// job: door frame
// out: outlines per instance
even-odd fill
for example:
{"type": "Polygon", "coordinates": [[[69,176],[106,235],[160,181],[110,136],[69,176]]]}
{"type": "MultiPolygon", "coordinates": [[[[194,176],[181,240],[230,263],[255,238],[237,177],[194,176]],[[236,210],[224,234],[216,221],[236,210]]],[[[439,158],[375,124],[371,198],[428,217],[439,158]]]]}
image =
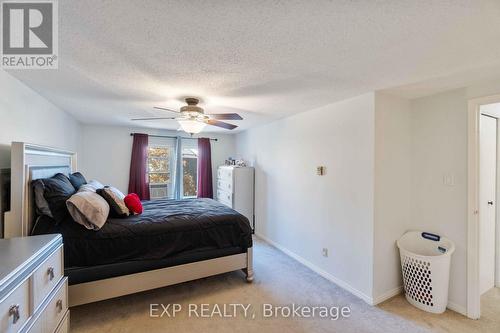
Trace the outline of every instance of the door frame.
{"type": "Polygon", "coordinates": [[[468,180],[468,188],[467,192],[468,197],[467,230],[467,316],[472,319],[479,319],[480,315],[479,252],[479,154],[480,106],[485,104],[500,103],[500,94],[472,99],[468,101],[468,180]]]}

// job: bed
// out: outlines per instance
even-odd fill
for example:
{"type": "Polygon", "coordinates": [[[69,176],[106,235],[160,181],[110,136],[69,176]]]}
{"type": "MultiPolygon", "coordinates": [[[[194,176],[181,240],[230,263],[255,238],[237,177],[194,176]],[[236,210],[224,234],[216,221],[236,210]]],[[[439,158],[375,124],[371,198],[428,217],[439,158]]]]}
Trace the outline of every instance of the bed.
{"type": "Polygon", "coordinates": [[[89,230],[69,218],[58,225],[48,216],[40,217],[33,230],[33,235],[59,233],[63,235],[66,270],[70,285],[110,277],[138,272],[147,267],[169,265],[169,263],[185,263],[198,261],[202,258],[210,259],[220,256],[245,252],[252,245],[251,230],[247,219],[237,212],[211,199],[196,199],[176,200],[160,199],[143,203],[145,211],[140,215],[130,216],[126,218],[110,218],[100,231],[89,230]]]}
{"type": "Polygon", "coordinates": [[[22,143],[12,143],[12,203],[12,209],[6,216],[6,237],[25,236],[32,234],[61,233],[64,241],[65,273],[69,278],[69,302],[71,306],[93,302],[227,272],[241,270],[245,272],[247,281],[253,281],[252,254],[252,231],[248,220],[241,214],[211,199],[159,200],[144,202],[144,214],[122,218],[110,218],[100,231],[88,230],[71,220],[57,224],[48,217],[44,216],[38,218],[35,213],[33,195],[30,184],[34,179],[47,178],[57,173],[70,173],[76,170],[76,154],[52,148],[22,143]]]}

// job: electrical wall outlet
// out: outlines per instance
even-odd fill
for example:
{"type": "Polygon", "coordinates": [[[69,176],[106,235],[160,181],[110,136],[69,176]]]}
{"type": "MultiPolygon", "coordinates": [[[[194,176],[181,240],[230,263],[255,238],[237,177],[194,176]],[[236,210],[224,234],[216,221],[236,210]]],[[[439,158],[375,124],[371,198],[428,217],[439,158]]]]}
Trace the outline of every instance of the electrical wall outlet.
{"type": "Polygon", "coordinates": [[[324,257],[328,257],[328,249],[327,248],[323,248],[322,250],[322,254],[324,257]]]}

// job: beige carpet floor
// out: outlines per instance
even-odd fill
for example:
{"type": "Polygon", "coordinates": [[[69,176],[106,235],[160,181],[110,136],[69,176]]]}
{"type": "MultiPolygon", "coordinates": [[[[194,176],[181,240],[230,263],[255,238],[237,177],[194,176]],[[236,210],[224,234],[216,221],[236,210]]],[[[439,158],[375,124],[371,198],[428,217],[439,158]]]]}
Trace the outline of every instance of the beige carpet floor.
{"type": "Polygon", "coordinates": [[[481,320],[473,321],[451,311],[441,315],[434,315],[418,310],[407,303],[403,297],[398,296],[374,308],[265,243],[256,239],[254,249],[255,282],[250,284],[245,282],[242,272],[234,272],[173,286],[77,307],[71,309],[71,332],[260,332],[343,332],[347,333],[380,332],[500,332],[500,293],[494,290],[486,295],[483,300],[483,316],[481,320]],[[301,305],[339,307],[348,306],[351,312],[350,317],[336,320],[325,318],[263,318],[262,304],[289,305],[293,303],[301,305]],[[199,315],[202,304],[209,304],[211,311],[216,304],[222,308],[226,304],[252,304],[250,313],[254,313],[256,317],[244,317],[240,308],[235,318],[198,318],[188,311],[189,304],[197,305],[199,315]],[[150,317],[150,303],[161,304],[180,304],[182,310],[174,317],[150,317]]]}
{"type": "Polygon", "coordinates": [[[489,333],[500,332],[500,289],[493,288],[482,296],[481,301],[481,319],[477,320],[471,320],[453,311],[447,310],[444,314],[438,315],[431,314],[417,309],[410,305],[402,295],[393,298],[379,305],[379,308],[392,314],[401,317],[402,320],[410,321],[433,332],[468,333],[478,332],[489,333]]]}

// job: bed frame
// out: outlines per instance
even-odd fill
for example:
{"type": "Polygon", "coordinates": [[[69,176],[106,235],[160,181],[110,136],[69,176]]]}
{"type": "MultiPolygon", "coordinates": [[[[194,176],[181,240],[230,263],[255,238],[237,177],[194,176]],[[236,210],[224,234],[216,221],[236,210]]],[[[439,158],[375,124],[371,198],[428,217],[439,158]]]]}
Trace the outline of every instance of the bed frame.
{"type": "MultiPolygon", "coordinates": [[[[69,286],[69,306],[74,306],[112,298],[184,282],[241,269],[245,272],[247,282],[253,281],[253,267],[252,248],[247,248],[248,252],[154,270],[88,282],[69,286]]],[[[11,153],[11,210],[5,214],[4,232],[5,238],[29,236],[35,221],[33,192],[30,185],[32,180],[50,177],[60,172],[68,174],[77,170],[76,153],[55,148],[20,142],[13,142],[11,153]]]]}

